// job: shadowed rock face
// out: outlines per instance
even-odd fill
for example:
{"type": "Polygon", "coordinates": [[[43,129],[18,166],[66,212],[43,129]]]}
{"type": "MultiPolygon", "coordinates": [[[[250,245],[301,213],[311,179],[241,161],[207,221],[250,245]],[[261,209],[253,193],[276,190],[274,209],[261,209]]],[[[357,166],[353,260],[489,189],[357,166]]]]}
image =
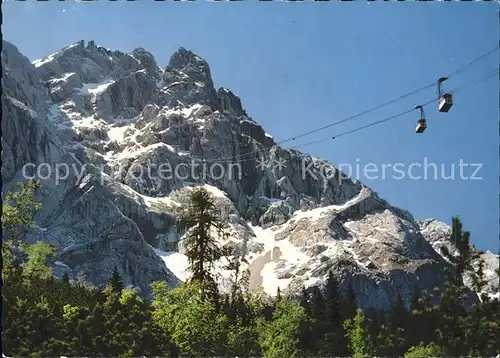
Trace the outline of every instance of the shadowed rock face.
{"type": "MultiPolygon", "coordinates": [[[[39,199],[45,204],[35,220],[38,228],[27,236],[28,241],[44,240],[58,246],[60,253],[53,267],[57,275],[67,270],[74,279],[84,279],[102,287],[116,264],[127,284],[140,287],[145,297],[150,294],[149,283],[153,280],[167,280],[172,288],[182,279],[171,274],[178,268],[166,265],[152,248],[166,248],[179,239],[175,226],[175,209],[185,204],[187,191],[193,186],[204,185],[217,196],[218,204],[231,236],[220,243],[231,246],[247,256],[252,286],[262,285],[268,293],[275,294],[278,286],[290,294],[296,293],[301,287],[322,284],[330,269],[334,272],[343,288],[353,284],[361,307],[389,307],[399,290],[408,301],[415,286],[424,289],[442,286],[448,264],[439,253],[438,245],[448,233],[445,224],[430,221],[416,222],[408,212],[392,206],[362,184],[350,180],[331,164],[303,153],[278,146],[259,124],[248,116],[239,98],[227,88],[215,89],[207,61],[181,47],[162,70],[151,53],[140,47],[130,54],[109,50],[90,42],[80,41],[32,64],[12,45],[5,41],[2,56],[3,190],[9,190],[21,179],[23,166],[28,163],[37,165],[47,163],[52,168],[65,165],[63,179],[57,180],[54,175],[43,181],[39,199]],[[268,165],[282,160],[284,166],[268,165]],[[165,163],[172,170],[162,173],[165,163]]],[[[497,255],[484,256],[492,268],[497,255]]]]}

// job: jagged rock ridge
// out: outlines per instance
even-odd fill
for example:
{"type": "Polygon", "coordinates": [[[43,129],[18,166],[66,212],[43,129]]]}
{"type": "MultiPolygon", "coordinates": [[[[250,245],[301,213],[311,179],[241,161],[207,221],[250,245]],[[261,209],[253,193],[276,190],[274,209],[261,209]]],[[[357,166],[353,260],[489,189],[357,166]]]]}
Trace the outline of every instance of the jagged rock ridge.
{"type": "MultiPolygon", "coordinates": [[[[278,146],[270,135],[243,110],[240,99],[228,89],[214,87],[209,66],[201,57],[181,47],[164,68],[159,67],[152,55],[141,47],[127,54],[80,41],[32,64],[11,44],[5,42],[2,54],[3,179],[7,190],[22,178],[23,165],[34,162],[31,171],[47,162],[52,169],[64,163],[68,166],[67,177],[58,182],[54,176],[44,180],[40,197],[45,206],[36,219],[38,229],[29,235],[29,240],[43,239],[60,247],[60,257],[53,265],[57,274],[67,270],[75,278],[82,277],[97,285],[104,285],[113,266],[117,265],[127,284],[140,287],[147,296],[150,280],[168,280],[172,286],[185,278],[186,259],[181,253],[164,251],[179,239],[172,209],[192,186],[204,185],[217,196],[231,234],[225,245],[237,246],[249,256],[252,286],[262,285],[268,293],[274,294],[278,286],[293,294],[303,285],[321,284],[330,269],[341,279],[341,287],[353,284],[362,307],[389,307],[399,290],[408,301],[414,287],[429,289],[443,284],[448,265],[434,243],[447,235],[446,230],[428,230],[437,222],[418,222],[406,211],[393,207],[364,185],[344,177],[334,166],[319,158],[278,146]],[[286,166],[258,167],[261,159],[286,161],[286,166]],[[173,175],[162,176],[161,167],[165,163],[180,170],[173,175]],[[219,167],[219,172],[200,175],[204,165],[219,167]],[[187,163],[200,165],[193,171],[187,163]]],[[[487,288],[498,291],[498,284],[487,288]]]]}

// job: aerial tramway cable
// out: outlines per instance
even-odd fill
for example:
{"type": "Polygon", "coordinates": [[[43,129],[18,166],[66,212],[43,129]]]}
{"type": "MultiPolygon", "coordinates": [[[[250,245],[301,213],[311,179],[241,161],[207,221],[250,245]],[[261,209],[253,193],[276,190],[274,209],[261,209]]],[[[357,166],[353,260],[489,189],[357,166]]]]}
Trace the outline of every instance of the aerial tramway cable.
{"type": "MultiPolygon", "coordinates": [[[[370,127],[393,120],[406,114],[431,104],[435,102],[435,98],[434,98],[415,108],[409,109],[405,111],[390,117],[370,123],[348,131],[337,134],[332,137],[326,138],[302,144],[292,147],[292,149],[302,148],[306,146],[312,145],[338,138],[339,137],[351,134],[370,127]]],[[[497,68],[493,73],[486,76],[474,82],[466,84],[456,88],[449,92],[456,93],[466,88],[471,87],[492,77],[496,75],[499,71],[497,68]]]]}
{"type": "MultiPolygon", "coordinates": [[[[322,130],[342,123],[378,109],[404,98],[428,88],[435,86],[436,84],[434,81],[433,83],[403,95],[395,99],[374,107],[370,109],[364,111],[358,114],[344,119],[324,126],[298,135],[281,141],[277,144],[280,144],[306,136],[310,134],[315,133],[322,130]]],[[[464,65],[447,76],[441,79],[445,79],[439,83],[450,78],[456,74],[459,73],[476,62],[480,60],[493,52],[498,49],[499,46],[496,47],[484,54],[464,65]]]]}
{"type": "MultiPolygon", "coordinates": [[[[348,121],[386,106],[428,88],[435,86],[436,82],[432,83],[400,96],[392,100],[381,104],[357,114],[313,130],[288,138],[276,143],[276,145],[280,145],[289,141],[303,137],[348,121]]],[[[498,49],[499,46],[496,47],[485,53],[459,68],[444,78],[448,79],[463,71],[476,62],[484,58],[498,49]]],[[[226,157],[210,160],[210,162],[215,163],[231,162],[232,161],[257,154],[261,151],[259,150],[255,150],[250,152],[234,156],[226,157]]],[[[392,119],[413,111],[414,109],[412,109],[390,118],[392,119]]],[[[426,105],[436,100],[435,98],[426,105]]],[[[299,146],[295,146],[291,149],[298,147],[299,146]]],[[[310,143],[316,143],[317,141],[315,141],[310,143]]],[[[266,149],[261,150],[266,152],[266,149]]],[[[325,141],[324,139],[319,141],[325,141]]],[[[305,145],[309,145],[309,142],[305,145]]],[[[253,161],[253,158],[249,159],[253,161]]],[[[325,140],[330,140],[331,138],[325,140]]]]}
{"type": "MultiPolygon", "coordinates": [[[[343,132],[330,137],[317,140],[294,146],[289,149],[296,149],[332,140],[342,136],[348,135],[371,127],[376,125],[390,121],[403,116],[416,110],[421,110],[421,116],[423,112],[423,108],[433,103],[437,100],[434,98],[430,99],[422,104],[409,109],[392,116],[384,118],[380,120],[373,122],[367,124],[353,129],[348,131],[343,132]]],[[[491,78],[496,75],[500,71],[496,68],[495,70],[482,77],[478,80],[472,82],[466,83],[449,91],[452,93],[456,93],[468,88],[472,87],[491,78]]],[[[254,158],[250,158],[245,160],[241,160],[240,162],[244,162],[254,160],[254,158]]]]}

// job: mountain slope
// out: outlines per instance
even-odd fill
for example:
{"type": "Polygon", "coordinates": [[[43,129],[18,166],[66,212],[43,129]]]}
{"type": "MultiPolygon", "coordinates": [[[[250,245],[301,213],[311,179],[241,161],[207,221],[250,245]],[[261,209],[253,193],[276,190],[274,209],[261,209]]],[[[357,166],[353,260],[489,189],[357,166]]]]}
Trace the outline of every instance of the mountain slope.
{"type": "MultiPolygon", "coordinates": [[[[262,285],[268,293],[275,294],[278,285],[293,294],[303,285],[321,284],[330,268],[340,277],[342,288],[352,283],[362,307],[389,307],[399,290],[408,301],[414,287],[429,289],[443,284],[448,264],[438,252],[426,228],[406,211],[393,207],[361,183],[352,181],[324,160],[278,146],[270,135],[245,112],[239,98],[228,89],[214,87],[209,66],[202,58],[182,47],[174,54],[165,68],[160,68],[151,53],[139,48],[127,54],[80,41],[32,64],[12,45],[5,42],[2,54],[3,84],[2,106],[3,179],[8,188],[21,178],[23,165],[48,163],[51,168],[69,168],[62,174],[44,180],[40,197],[45,207],[36,219],[39,230],[29,235],[30,240],[42,239],[56,244],[62,253],[53,268],[57,272],[68,270],[74,278],[82,277],[97,285],[104,284],[113,266],[117,265],[127,284],[139,286],[147,296],[149,282],[154,279],[168,280],[172,286],[184,278],[186,261],[182,253],[164,252],[179,238],[175,228],[174,206],[182,205],[186,192],[195,185],[204,185],[215,194],[232,235],[223,244],[236,246],[249,255],[252,286],[262,285]]],[[[446,236],[446,231],[439,231],[439,240],[446,236]]]]}

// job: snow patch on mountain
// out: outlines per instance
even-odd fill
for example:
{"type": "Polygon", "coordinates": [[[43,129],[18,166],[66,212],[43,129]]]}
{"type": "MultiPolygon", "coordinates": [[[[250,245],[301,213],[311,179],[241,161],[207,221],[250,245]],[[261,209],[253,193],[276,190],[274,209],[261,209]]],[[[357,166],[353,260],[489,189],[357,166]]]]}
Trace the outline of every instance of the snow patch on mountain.
{"type": "Polygon", "coordinates": [[[59,53],[60,52],[56,52],[56,53],[51,54],[41,59],[34,60],[32,63],[35,67],[40,67],[54,60],[55,58],[59,53]]]}
{"type": "Polygon", "coordinates": [[[98,83],[83,83],[82,89],[81,87],[78,94],[87,95],[89,94],[95,97],[96,95],[105,91],[111,84],[115,83],[115,81],[110,79],[106,79],[98,83]]]}
{"type": "Polygon", "coordinates": [[[54,78],[49,80],[48,83],[54,85],[60,84],[66,82],[72,75],[76,75],[75,74],[74,72],[68,72],[70,73],[65,73],[60,77],[54,78]]]}
{"type": "Polygon", "coordinates": [[[162,259],[168,269],[179,279],[184,282],[189,279],[188,268],[189,264],[186,256],[178,252],[174,251],[163,251],[158,249],[154,249],[155,253],[162,259]]]}

